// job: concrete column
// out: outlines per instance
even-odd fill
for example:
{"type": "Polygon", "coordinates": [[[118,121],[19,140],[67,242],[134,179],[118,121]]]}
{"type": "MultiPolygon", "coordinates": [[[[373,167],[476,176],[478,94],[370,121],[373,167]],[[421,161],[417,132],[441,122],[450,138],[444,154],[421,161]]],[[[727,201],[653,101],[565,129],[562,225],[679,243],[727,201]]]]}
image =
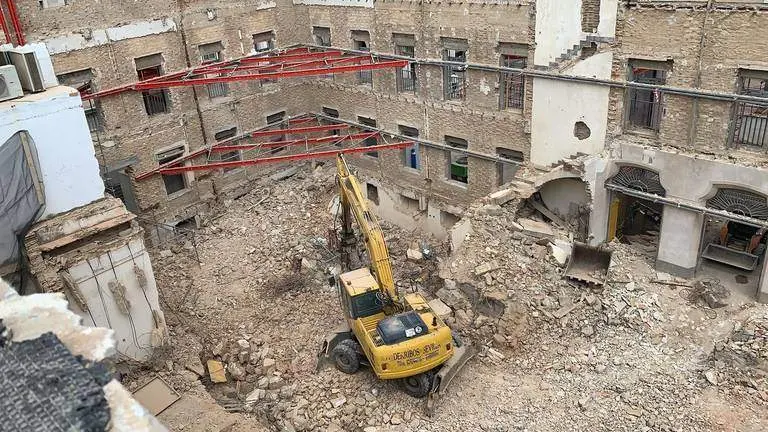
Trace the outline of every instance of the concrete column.
{"type": "Polygon", "coordinates": [[[704,215],[672,206],[664,206],[658,252],[655,269],[674,275],[682,277],[693,277],[698,260],[701,237],[701,232],[704,221],[704,215]]]}
{"type": "Polygon", "coordinates": [[[763,257],[762,264],[761,274],[756,295],[757,301],[761,303],[768,303],[768,260],[763,257]]]}

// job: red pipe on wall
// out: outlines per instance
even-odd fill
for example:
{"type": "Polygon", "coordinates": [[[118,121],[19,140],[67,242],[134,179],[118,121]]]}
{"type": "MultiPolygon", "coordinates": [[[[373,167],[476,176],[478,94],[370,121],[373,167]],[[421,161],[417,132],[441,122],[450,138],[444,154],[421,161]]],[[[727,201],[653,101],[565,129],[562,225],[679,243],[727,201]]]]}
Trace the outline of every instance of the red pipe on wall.
{"type": "Polygon", "coordinates": [[[18,16],[18,12],[15,4],[15,0],[7,0],[8,9],[11,20],[17,39],[17,45],[22,46],[26,44],[21,23],[18,16]]]}
{"type": "Polygon", "coordinates": [[[5,19],[4,11],[2,7],[2,4],[0,2],[0,26],[2,26],[2,30],[4,33],[6,39],[6,43],[12,43],[11,37],[6,20],[5,19]]]}

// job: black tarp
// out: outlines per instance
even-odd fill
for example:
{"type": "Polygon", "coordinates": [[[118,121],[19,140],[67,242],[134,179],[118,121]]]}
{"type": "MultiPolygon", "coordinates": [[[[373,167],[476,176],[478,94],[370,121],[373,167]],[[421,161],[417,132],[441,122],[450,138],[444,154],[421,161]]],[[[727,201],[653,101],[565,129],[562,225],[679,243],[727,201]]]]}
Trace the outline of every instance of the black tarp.
{"type": "Polygon", "coordinates": [[[0,148],[0,267],[17,261],[19,257],[19,238],[39,216],[44,206],[42,188],[42,182],[36,151],[32,139],[26,132],[20,131],[7,140],[0,148]]]}

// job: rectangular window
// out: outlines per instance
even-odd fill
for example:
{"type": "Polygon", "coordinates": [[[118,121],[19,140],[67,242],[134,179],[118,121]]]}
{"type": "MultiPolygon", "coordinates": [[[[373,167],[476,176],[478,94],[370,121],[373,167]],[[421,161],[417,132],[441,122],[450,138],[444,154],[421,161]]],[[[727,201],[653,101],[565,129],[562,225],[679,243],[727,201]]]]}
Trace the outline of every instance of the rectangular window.
{"type": "Polygon", "coordinates": [[[379,205],[379,199],[378,190],[377,186],[374,185],[369,183],[366,183],[366,192],[367,198],[371,201],[376,205],[379,205]]]}
{"type": "MultiPolygon", "coordinates": [[[[522,73],[510,72],[502,72],[499,77],[500,87],[500,105],[501,109],[522,109],[525,91],[525,78],[522,73]]],[[[506,67],[520,69],[525,69],[527,65],[527,61],[528,49],[527,45],[504,43],[499,43],[500,61],[502,67],[506,67]]]]}
{"type": "Polygon", "coordinates": [[[747,102],[736,102],[734,109],[734,117],[731,143],[738,146],[746,146],[765,149],[768,145],[768,71],[739,70],[738,84],[739,82],[738,94],[766,98],[766,104],[758,104],[747,102]]]}
{"type": "MultiPolygon", "coordinates": [[[[252,35],[254,47],[254,52],[259,53],[267,52],[275,48],[275,36],[274,31],[267,31],[252,35]]],[[[278,82],[276,78],[262,79],[260,83],[273,83],[278,82]]]]}
{"type": "Polygon", "coordinates": [[[500,186],[513,180],[516,172],[519,168],[519,164],[524,163],[524,154],[520,151],[499,147],[496,148],[496,153],[499,158],[510,161],[509,163],[501,161],[498,164],[498,185],[500,186]]]}
{"type": "MultiPolygon", "coordinates": [[[[444,65],[444,98],[447,100],[464,100],[466,96],[466,65],[444,65]]],[[[443,45],[443,56],[445,61],[463,63],[467,63],[467,54],[468,44],[466,40],[462,39],[441,38],[443,45]]]]}
{"type": "MultiPolygon", "coordinates": [[[[406,167],[418,170],[420,166],[419,159],[420,159],[418,143],[414,143],[412,146],[408,147],[403,150],[403,163],[406,167]]],[[[411,127],[400,125],[398,125],[398,130],[399,134],[411,138],[419,138],[419,133],[418,129],[411,127]]]]}
{"type": "MultiPolygon", "coordinates": [[[[283,122],[285,118],[286,114],[285,110],[277,113],[266,116],[266,121],[267,125],[274,125],[269,129],[276,130],[285,129],[283,122]]],[[[278,142],[286,140],[286,134],[278,135],[272,137],[271,142],[278,142]]],[[[270,153],[273,154],[279,153],[286,149],[283,147],[276,147],[272,149],[271,148],[270,153]]]]}
{"type": "MultiPolygon", "coordinates": [[[[181,173],[177,174],[161,174],[167,195],[171,195],[177,192],[184,190],[186,187],[186,182],[184,174],[181,173]]],[[[158,161],[158,165],[163,165],[173,161],[184,155],[185,151],[183,145],[160,153],[156,153],[156,157],[158,161]]]]}
{"type": "MultiPolygon", "coordinates": [[[[322,107],[322,112],[327,116],[335,119],[339,118],[339,111],[335,109],[327,107],[322,107]]],[[[335,129],[328,132],[331,137],[335,135],[337,136],[341,135],[341,131],[339,129],[335,129]]],[[[334,144],[337,146],[341,146],[343,142],[339,141],[334,144]]]]}
{"type": "MultiPolygon", "coordinates": [[[[396,79],[397,91],[415,93],[416,89],[416,63],[412,62],[397,71],[396,79]]],[[[415,40],[414,35],[393,33],[393,38],[395,46],[395,54],[401,56],[415,58],[415,40]]]]}
{"type": "MultiPolygon", "coordinates": [[[[452,180],[464,183],[468,183],[468,159],[466,154],[462,152],[452,151],[448,151],[448,177],[452,180]]],[[[458,149],[464,150],[468,149],[468,144],[466,140],[459,138],[449,136],[445,136],[445,141],[448,146],[458,149]]]]}
{"type": "Polygon", "coordinates": [[[275,48],[275,36],[274,31],[268,31],[264,32],[258,33],[252,36],[253,39],[254,49],[257,53],[269,51],[275,48]]]}
{"type": "MultiPolygon", "coordinates": [[[[167,89],[156,89],[154,90],[146,90],[142,92],[143,99],[146,112],[150,116],[170,112],[169,93],[167,89]]],[[[162,76],[163,75],[162,64],[162,54],[155,54],[149,56],[141,57],[135,59],[136,69],[139,80],[145,80],[162,76]]]]}
{"type": "MultiPolygon", "coordinates": [[[[370,37],[368,31],[352,31],[353,49],[366,52],[370,51],[370,37]]],[[[358,83],[365,85],[372,85],[373,82],[372,77],[372,70],[365,70],[357,72],[358,83]]]]}
{"type": "Polygon", "coordinates": [[[312,33],[315,44],[326,47],[331,47],[331,29],[327,27],[312,26],[312,33]]]}
{"type": "MultiPolygon", "coordinates": [[[[629,100],[627,116],[628,127],[632,129],[658,132],[663,114],[663,94],[657,89],[650,89],[630,88],[628,92],[629,100]]],[[[630,59],[629,81],[647,84],[662,85],[666,83],[667,72],[671,69],[669,62],[661,62],[630,59]]]]}
{"type": "MultiPolygon", "coordinates": [[[[237,126],[217,132],[214,136],[214,138],[217,142],[221,142],[227,140],[236,136],[237,132],[237,126]]],[[[240,150],[231,152],[219,153],[218,161],[223,162],[230,162],[239,161],[242,159],[240,150]]],[[[229,172],[237,169],[240,167],[228,167],[224,169],[224,173],[229,172]]]]}
{"type": "MultiPolygon", "coordinates": [[[[94,93],[95,89],[93,82],[93,73],[92,69],[85,69],[68,73],[57,75],[58,80],[60,84],[74,88],[83,96],[94,93]]],[[[101,112],[100,105],[98,100],[91,99],[87,101],[83,101],[83,106],[86,119],[91,132],[96,132],[102,130],[101,112]]]]}
{"type": "MultiPolygon", "coordinates": [[[[220,41],[213,43],[201,45],[198,48],[200,53],[201,65],[205,65],[222,61],[222,56],[223,46],[220,41]]],[[[223,82],[219,83],[207,84],[207,91],[210,98],[223,97],[228,95],[229,87],[227,83],[223,82]]],[[[208,77],[212,77],[211,75],[207,75],[208,77]]]]}
{"type": "MultiPolygon", "coordinates": [[[[375,128],[377,127],[377,123],[375,119],[368,118],[360,116],[358,116],[358,121],[361,125],[375,128]]],[[[367,147],[374,146],[378,144],[378,140],[377,137],[372,137],[364,140],[362,145],[367,147]]],[[[378,158],[378,152],[376,151],[364,153],[367,156],[375,158],[378,158]]]]}

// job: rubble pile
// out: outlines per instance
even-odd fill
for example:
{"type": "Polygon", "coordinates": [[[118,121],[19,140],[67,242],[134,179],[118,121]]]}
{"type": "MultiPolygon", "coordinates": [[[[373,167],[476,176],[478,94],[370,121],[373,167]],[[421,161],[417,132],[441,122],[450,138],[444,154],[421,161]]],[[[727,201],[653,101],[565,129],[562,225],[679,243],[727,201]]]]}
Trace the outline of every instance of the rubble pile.
{"type": "Polygon", "coordinates": [[[543,221],[520,216],[518,201],[502,206],[489,205],[472,208],[465,217],[471,218],[472,230],[462,245],[444,265],[441,274],[446,278],[444,286],[434,294],[454,310],[453,316],[446,319],[454,328],[499,347],[514,347],[535,327],[537,332],[575,333],[590,338],[604,327],[618,325],[642,331],[650,329],[664,321],[657,294],[644,289],[646,284],[656,273],[640,274],[621,270],[640,258],[622,244],[611,244],[614,254],[608,283],[601,287],[591,286],[564,279],[563,274],[570,253],[571,243],[568,232],[555,230],[543,221]]]}
{"type": "Polygon", "coordinates": [[[768,403],[768,315],[763,316],[754,316],[742,322],[737,322],[734,329],[725,340],[716,342],[709,362],[712,367],[705,372],[705,377],[710,384],[725,387],[732,393],[753,395],[768,403]]]}

